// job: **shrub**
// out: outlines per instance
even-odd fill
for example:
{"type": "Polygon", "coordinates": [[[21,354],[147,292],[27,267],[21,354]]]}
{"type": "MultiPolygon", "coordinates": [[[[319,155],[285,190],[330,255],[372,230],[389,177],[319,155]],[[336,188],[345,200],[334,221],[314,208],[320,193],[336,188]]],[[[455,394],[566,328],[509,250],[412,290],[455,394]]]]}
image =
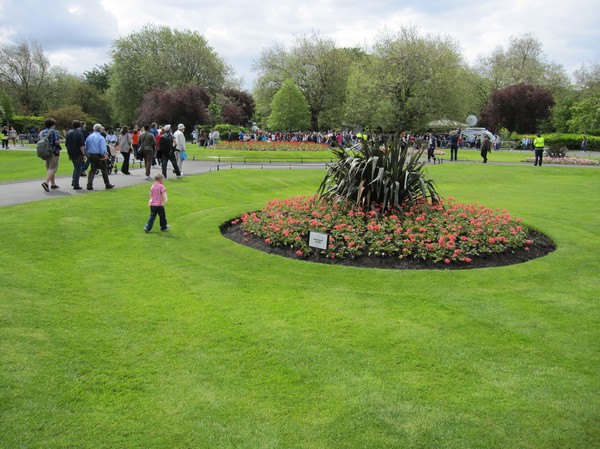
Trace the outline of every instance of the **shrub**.
{"type": "Polygon", "coordinates": [[[231,140],[234,141],[239,141],[239,132],[244,130],[244,133],[248,133],[250,129],[226,124],[217,124],[213,126],[201,125],[196,126],[196,129],[204,128],[207,136],[214,129],[218,129],[220,136],[220,141],[226,140],[230,129],[232,133],[231,140]]]}
{"type": "Polygon", "coordinates": [[[12,117],[11,124],[18,132],[23,133],[27,133],[32,128],[37,129],[41,129],[44,127],[44,123],[45,117],[39,116],[20,116],[16,115],[12,117]]]}
{"type": "Polygon", "coordinates": [[[567,148],[564,146],[558,146],[553,144],[549,146],[549,147],[546,151],[548,157],[553,158],[562,158],[566,157],[567,153],[567,148]]]}
{"type": "Polygon", "coordinates": [[[362,151],[358,153],[342,148],[336,148],[332,150],[337,159],[328,169],[325,177],[318,190],[319,197],[336,201],[342,197],[360,207],[366,207],[372,204],[379,204],[384,211],[394,208],[401,209],[407,205],[412,205],[421,200],[430,201],[435,204],[439,199],[432,179],[429,178],[424,168],[425,161],[420,161],[421,151],[410,154],[407,147],[401,148],[399,137],[387,142],[386,146],[380,147],[376,142],[363,142],[362,151]]]}

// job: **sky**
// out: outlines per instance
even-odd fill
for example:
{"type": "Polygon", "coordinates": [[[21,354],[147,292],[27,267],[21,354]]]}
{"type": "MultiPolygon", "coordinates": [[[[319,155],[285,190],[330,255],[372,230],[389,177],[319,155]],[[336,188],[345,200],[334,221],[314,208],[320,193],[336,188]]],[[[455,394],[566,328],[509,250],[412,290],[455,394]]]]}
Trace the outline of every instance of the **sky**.
{"type": "Polygon", "coordinates": [[[452,0],[390,1],[320,0],[258,0],[253,2],[238,0],[173,0],[167,1],[145,0],[0,0],[0,44],[11,44],[23,40],[38,40],[52,66],[62,66],[75,75],[110,61],[111,42],[141,29],[146,24],[164,25],[175,29],[195,31],[203,35],[215,52],[233,68],[236,78],[242,78],[242,88],[251,90],[257,74],[251,69],[263,49],[278,43],[290,49],[299,35],[315,33],[333,39],[339,47],[360,47],[368,49],[381,33],[398,31],[402,26],[415,26],[422,35],[440,35],[454,40],[466,62],[473,66],[479,57],[489,55],[499,46],[506,48],[510,37],[530,32],[540,41],[547,61],[561,64],[570,75],[584,63],[600,62],[600,5],[598,0],[452,0]]]}

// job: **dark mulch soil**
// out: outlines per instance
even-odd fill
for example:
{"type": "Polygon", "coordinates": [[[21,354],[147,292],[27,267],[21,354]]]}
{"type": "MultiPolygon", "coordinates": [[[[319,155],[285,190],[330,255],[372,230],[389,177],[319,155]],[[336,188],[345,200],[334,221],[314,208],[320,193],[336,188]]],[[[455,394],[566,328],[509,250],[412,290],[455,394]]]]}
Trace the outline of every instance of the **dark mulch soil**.
{"type": "Polygon", "coordinates": [[[547,255],[556,249],[554,242],[544,234],[531,230],[528,237],[532,242],[528,251],[522,248],[503,253],[477,257],[471,257],[472,261],[468,263],[453,262],[449,264],[442,262],[436,263],[415,259],[400,259],[392,257],[385,257],[365,256],[353,259],[332,259],[316,254],[301,259],[295,254],[295,250],[288,247],[274,247],[268,244],[261,238],[251,234],[245,236],[240,224],[232,225],[231,220],[221,225],[220,229],[223,236],[236,242],[267,253],[310,262],[351,266],[369,268],[412,270],[425,269],[469,269],[504,266],[521,263],[547,255]]]}

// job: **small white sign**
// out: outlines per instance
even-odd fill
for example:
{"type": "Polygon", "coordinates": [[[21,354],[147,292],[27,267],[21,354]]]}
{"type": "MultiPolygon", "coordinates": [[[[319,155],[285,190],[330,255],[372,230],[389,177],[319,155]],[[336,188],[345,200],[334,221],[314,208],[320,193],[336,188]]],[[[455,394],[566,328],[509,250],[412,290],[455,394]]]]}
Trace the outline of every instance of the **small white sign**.
{"type": "Polygon", "coordinates": [[[324,250],[327,250],[329,237],[328,234],[309,231],[309,246],[324,250]]]}

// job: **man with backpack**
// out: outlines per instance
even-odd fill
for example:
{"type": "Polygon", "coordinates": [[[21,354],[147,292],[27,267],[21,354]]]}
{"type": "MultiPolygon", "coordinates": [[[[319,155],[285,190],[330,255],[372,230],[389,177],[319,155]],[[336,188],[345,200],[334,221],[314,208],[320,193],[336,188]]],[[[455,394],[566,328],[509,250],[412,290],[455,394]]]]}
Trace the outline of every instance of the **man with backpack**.
{"type": "Polygon", "coordinates": [[[167,166],[169,161],[170,161],[178,178],[180,178],[182,175],[178,166],[175,152],[173,135],[171,133],[171,126],[168,124],[164,126],[164,132],[161,136],[158,144],[160,151],[161,157],[162,173],[165,179],[167,178],[167,166]]]}
{"type": "Polygon", "coordinates": [[[47,172],[46,177],[42,184],[43,189],[48,192],[52,189],[58,189],[59,187],[55,182],[55,177],[58,167],[60,152],[60,147],[59,142],[60,140],[58,132],[55,128],[56,126],[56,121],[50,117],[45,120],[45,129],[40,132],[39,137],[40,141],[45,142],[50,153],[49,157],[44,159],[47,172]]]}

